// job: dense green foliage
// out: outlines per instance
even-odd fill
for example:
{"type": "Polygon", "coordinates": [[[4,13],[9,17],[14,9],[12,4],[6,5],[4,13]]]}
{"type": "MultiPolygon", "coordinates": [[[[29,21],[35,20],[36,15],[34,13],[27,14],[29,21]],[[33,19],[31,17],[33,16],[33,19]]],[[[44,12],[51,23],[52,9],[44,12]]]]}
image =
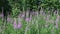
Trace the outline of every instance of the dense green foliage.
{"type": "Polygon", "coordinates": [[[60,0],[30,0],[28,1],[28,0],[6,0],[6,1],[5,0],[0,0],[0,7],[6,5],[7,2],[9,2],[9,3],[12,6],[12,8],[18,8],[22,10],[27,8],[32,8],[32,9],[35,9],[35,8],[37,9],[39,5],[39,7],[43,7],[43,8],[54,8],[54,9],[60,9],[60,0]],[[6,1],[8,1],[6,2],[6,1]],[[23,8],[23,7],[25,7],[23,8]]]}
{"type": "MultiPolygon", "coordinates": [[[[60,0],[0,0],[0,7],[2,7],[3,6],[5,8],[5,10],[8,10],[9,11],[9,8],[10,8],[10,10],[12,10],[13,13],[14,14],[14,10],[15,12],[17,11],[17,13],[21,11],[26,11],[26,10],[40,10],[41,9],[41,6],[44,10],[50,10],[51,11],[51,10],[60,10],[60,0]],[[9,6],[9,5],[11,5],[9,6]],[[10,6],[12,6],[10,7],[10,6]],[[12,7],[12,8],[11,8],[12,7]],[[15,10],[16,10],[16,11],[15,10]]],[[[2,9],[0,8],[0,9],[2,9]]]]}

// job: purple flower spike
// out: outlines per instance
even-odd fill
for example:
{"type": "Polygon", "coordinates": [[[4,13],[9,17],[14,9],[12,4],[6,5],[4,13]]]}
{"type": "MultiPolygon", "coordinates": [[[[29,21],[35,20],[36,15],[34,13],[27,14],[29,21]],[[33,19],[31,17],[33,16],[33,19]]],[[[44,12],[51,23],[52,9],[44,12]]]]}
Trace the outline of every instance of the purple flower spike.
{"type": "Polygon", "coordinates": [[[11,18],[8,17],[7,20],[9,23],[11,20],[11,18]]]}
{"type": "Polygon", "coordinates": [[[15,30],[16,29],[23,27],[22,26],[22,24],[20,23],[17,24],[15,19],[13,25],[15,30]]]}
{"type": "Polygon", "coordinates": [[[21,17],[25,17],[24,13],[23,15],[22,13],[21,17]]]}
{"type": "Polygon", "coordinates": [[[14,28],[17,28],[17,24],[13,23],[15,24],[13,24],[14,28]]]}
{"type": "Polygon", "coordinates": [[[17,28],[21,28],[22,26],[21,22],[20,24],[19,22],[17,28]]]}
{"type": "Polygon", "coordinates": [[[27,18],[25,19],[27,23],[28,22],[32,19],[30,18],[27,18]]]}
{"type": "Polygon", "coordinates": [[[17,25],[14,25],[14,28],[17,28],[17,25]]]}
{"type": "Polygon", "coordinates": [[[17,28],[16,19],[13,24],[14,28],[17,28]]]}
{"type": "Polygon", "coordinates": [[[58,28],[58,25],[55,25],[56,28],[58,28]]]}

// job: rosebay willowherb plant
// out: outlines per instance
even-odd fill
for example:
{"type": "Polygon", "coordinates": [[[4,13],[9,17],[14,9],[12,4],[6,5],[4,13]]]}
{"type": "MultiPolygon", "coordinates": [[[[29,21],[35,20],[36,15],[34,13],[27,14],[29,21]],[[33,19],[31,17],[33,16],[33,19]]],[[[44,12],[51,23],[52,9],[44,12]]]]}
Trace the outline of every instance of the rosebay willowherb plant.
{"type": "Polygon", "coordinates": [[[21,28],[22,26],[22,24],[20,23],[18,23],[17,28],[21,28]]]}
{"type": "Polygon", "coordinates": [[[25,19],[26,21],[27,22],[31,21],[31,18],[27,18],[25,19]]]}
{"type": "Polygon", "coordinates": [[[57,17],[55,23],[56,23],[55,27],[58,28],[59,17],[60,17],[57,13],[57,17]]]}
{"type": "Polygon", "coordinates": [[[14,19],[14,23],[13,24],[14,28],[18,28],[17,27],[16,19],[14,19]]]}
{"type": "Polygon", "coordinates": [[[14,29],[21,28],[22,26],[22,25],[19,21],[17,25],[16,20],[15,18],[13,25],[14,27],[14,29]]]}
{"type": "MultiPolygon", "coordinates": [[[[58,24],[60,17],[58,14],[57,16],[55,15],[53,16],[45,14],[41,13],[43,14],[38,14],[38,12],[33,12],[36,13],[35,15],[28,17],[27,16],[25,20],[23,17],[25,17],[25,16],[24,14],[22,18],[21,18],[21,14],[20,16],[17,17],[19,18],[13,18],[14,22],[13,20],[13,25],[12,23],[8,23],[7,29],[3,32],[6,32],[6,34],[10,34],[8,33],[13,34],[60,34],[59,32],[60,32],[59,28],[60,26],[58,24]],[[56,28],[57,28],[57,29],[56,30],[56,28]]],[[[11,18],[7,19],[10,20],[10,19],[11,18]]],[[[1,24],[1,19],[0,22],[1,24]]],[[[60,23],[59,22],[59,24],[60,24],[60,23]]],[[[7,25],[7,24],[6,23],[6,25],[7,25]]]]}

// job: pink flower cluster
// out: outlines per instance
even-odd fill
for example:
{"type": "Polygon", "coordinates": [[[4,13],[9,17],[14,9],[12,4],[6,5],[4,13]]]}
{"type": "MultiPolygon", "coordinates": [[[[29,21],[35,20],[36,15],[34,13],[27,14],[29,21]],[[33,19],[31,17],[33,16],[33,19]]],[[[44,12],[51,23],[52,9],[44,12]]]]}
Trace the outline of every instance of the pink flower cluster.
{"type": "Polygon", "coordinates": [[[27,23],[28,22],[32,19],[30,18],[27,18],[25,19],[27,23]]]}
{"type": "Polygon", "coordinates": [[[22,26],[22,24],[20,23],[17,24],[16,21],[16,19],[13,24],[14,28],[16,29],[17,28],[21,28],[22,26]]]}

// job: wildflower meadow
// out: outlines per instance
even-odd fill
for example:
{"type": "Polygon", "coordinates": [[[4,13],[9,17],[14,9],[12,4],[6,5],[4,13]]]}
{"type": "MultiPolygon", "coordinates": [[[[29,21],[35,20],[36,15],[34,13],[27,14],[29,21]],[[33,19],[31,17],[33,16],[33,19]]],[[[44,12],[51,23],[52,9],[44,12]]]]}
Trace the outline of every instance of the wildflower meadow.
{"type": "Polygon", "coordinates": [[[60,0],[0,0],[0,34],[60,34],[60,0]]]}

